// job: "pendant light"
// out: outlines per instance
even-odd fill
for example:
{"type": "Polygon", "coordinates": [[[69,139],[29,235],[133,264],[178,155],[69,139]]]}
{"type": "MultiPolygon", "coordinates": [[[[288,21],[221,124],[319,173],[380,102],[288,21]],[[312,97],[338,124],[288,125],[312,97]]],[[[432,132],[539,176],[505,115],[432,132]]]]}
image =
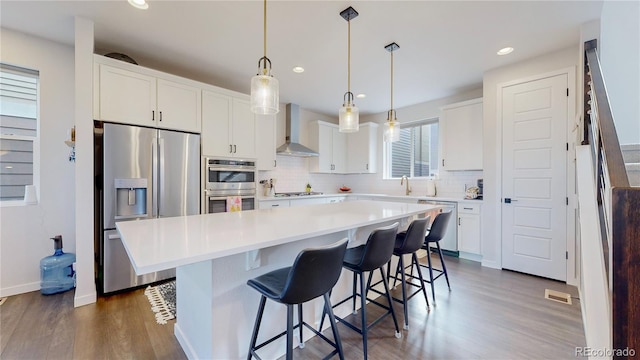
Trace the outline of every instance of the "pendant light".
{"type": "Polygon", "coordinates": [[[384,139],[385,142],[397,142],[400,138],[400,125],[396,117],[396,112],[393,106],[393,52],[398,49],[399,49],[399,45],[394,42],[385,46],[385,49],[390,52],[391,56],[391,87],[390,85],[391,93],[390,97],[391,99],[391,105],[390,109],[387,114],[387,120],[385,124],[384,139]]]}
{"type": "Polygon", "coordinates": [[[350,20],[358,16],[358,12],[350,6],[339,14],[348,22],[348,88],[343,98],[343,104],[339,111],[339,132],[357,132],[359,129],[359,111],[353,102],[354,98],[353,94],[350,90],[350,20]]]}
{"type": "Polygon", "coordinates": [[[252,77],[251,82],[251,111],[256,114],[267,115],[275,114],[279,112],[279,83],[277,79],[271,75],[271,62],[267,56],[267,1],[264,0],[264,43],[264,56],[259,59],[258,64],[258,72],[256,76],[252,77]]]}

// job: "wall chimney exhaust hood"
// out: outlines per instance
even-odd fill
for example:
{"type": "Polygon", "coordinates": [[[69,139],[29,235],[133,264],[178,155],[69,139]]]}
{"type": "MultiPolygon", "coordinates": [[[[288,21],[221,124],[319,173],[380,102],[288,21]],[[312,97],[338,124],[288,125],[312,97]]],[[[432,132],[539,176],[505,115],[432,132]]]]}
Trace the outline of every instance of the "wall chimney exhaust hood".
{"type": "Polygon", "coordinates": [[[300,135],[300,112],[299,105],[290,103],[286,105],[286,142],[275,150],[278,155],[294,156],[303,157],[307,157],[318,156],[318,153],[304,146],[299,143],[300,135]]]}

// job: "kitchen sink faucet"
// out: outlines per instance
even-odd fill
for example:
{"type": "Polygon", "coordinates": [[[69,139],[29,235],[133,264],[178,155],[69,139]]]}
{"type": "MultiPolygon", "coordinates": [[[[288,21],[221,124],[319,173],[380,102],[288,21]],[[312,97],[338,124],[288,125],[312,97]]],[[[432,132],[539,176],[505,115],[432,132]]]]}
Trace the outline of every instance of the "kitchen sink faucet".
{"type": "Polygon", "coordinates": [[[409,185],[409,180],[407,176],[405,175],[404,174],[401,178],[401,186],[406,180],[406,190],[405,190],[407,197],[412,191],[412,190],[409,185]]]}

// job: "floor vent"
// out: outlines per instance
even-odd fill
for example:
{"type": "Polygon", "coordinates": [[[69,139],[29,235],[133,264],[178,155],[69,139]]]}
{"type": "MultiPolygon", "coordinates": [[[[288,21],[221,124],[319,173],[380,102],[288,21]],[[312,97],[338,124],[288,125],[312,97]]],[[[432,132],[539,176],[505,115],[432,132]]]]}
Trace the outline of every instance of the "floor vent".
{"type": "Polygon", "coordinates": [[[7,298],[5,296],[4,298],[0,298],[0,305],[1,305],[5,302],[7,298]]]}
{"type": "Polygon", "coordinates": [[[546,299],[558,302],[565,304],[570,305],[572,304],[571,295],[567,293],[560,292],[548,289],[545,289],[545,299],[546,299]]]}

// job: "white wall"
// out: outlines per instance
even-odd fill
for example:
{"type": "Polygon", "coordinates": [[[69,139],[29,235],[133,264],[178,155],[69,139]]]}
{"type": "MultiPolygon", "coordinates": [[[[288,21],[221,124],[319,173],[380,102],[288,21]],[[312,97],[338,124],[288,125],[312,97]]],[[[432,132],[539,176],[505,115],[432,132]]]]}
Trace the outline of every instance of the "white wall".
{"type": "MultiPolygon", "coordinates": [[[[483,92],[484,144],[483,148],[484,176],[484,194],[482,235],[483,265],[491,267],[501,268],[501,223],[500,219],[501,209],[500,167],[501,155],[498,151],[501,140],[497,136],[498,119],[497,98],[498,87],[500,83],[511,81],[546,73],[570,67],[578,67],[578,46],[531,59],[517,64],[488,71],[483,75],[483,92]]],[[[574,118],[568,121],[574,122],[574,118]]]]}
{"type": "Polygon", "coordinates": [[[37,205],[9,207],[0,207],[0,296],[7,296],[40,289],[39,260],[53,253],[53,242],[48,238],[58,235],[63,235],[64,251],[75,252],[76,246],[74,212],[75,190],[75,165],[67,160],[71,149],[63,142],[68,139],[67,133],[74,123],[74,51],[71,47],[4,29],[0,29],[0,61],[20,66],[40,70],[40,95],[39,99],[40,121],[39,136],[40,134],[39,183],[35,180],[38,189],[39,201],[37,205]]]}
{"type": "Polygon", "coordinates": [[[613,114],[615,124],[620,144],[640,144],[640,1],[604,1],[601,16],[601,36],[598,45],[602,69],[613,114]]]}

